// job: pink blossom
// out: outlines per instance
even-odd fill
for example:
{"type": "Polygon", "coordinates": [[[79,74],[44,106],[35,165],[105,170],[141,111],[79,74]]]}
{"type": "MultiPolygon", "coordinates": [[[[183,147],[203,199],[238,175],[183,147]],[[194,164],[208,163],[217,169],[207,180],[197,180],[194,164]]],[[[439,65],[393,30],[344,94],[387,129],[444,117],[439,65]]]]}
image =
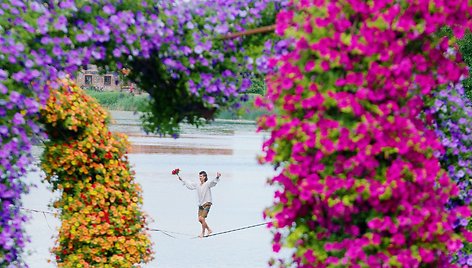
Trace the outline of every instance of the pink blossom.
{"type": "Polygon", "coordinates": [[[405,238],[403,234],[399,233],[395,234],[392,238],[392,241],[395,245],[399,246],[403,246],[405,242],[405,238]]]}
{"type": "Polygon", "coordinates": [[[312,250],[307,250],[304,255],[304,256],[308,262],[309,263],[315,263],[313,262],[317,259],[316,258],[314,255],[312,250]]]}
{"type": "Polygon", "coordinates": [[[433,261],[434,259],[434,255],[432,251],[428,249],[423,248],[419,248],[419,250],[418,250],[421,257],[424,262],[429,263],[433,261]]]}
{"type": "Polygon", "coordinates": [[[274,243],[272,246],[273,251],[275,252],[279,252],[281,248],[281,245],[278,243],[274,243]]]}
{"type": "Polygon", "coordinates": [[[313,61],[308,61],[305,67],[305,72],[309,72],[313,70],[315,66],[315,62],[313,61]]]}

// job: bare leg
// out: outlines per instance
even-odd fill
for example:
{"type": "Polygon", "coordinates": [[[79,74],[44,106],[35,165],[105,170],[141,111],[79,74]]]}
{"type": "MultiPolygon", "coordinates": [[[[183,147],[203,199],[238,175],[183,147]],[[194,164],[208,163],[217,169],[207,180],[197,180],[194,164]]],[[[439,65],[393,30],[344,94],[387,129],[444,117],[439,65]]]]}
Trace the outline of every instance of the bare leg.
{"type": "Polygon", "coordinates": [[[204,236],[205,228],[202,224],[202,231],[200,235],[198,236],[201,238],[204,236]]]}
{"type": "Polygon", "coordinates": [[[207,225],[206,224],[205,219],[201,216],[199,216],[198,219],[202,226],[202,231],[200,235],[199,236],[201,239],[205,234],[205,230],[207,225]]]}
{"type": "Polygon", "coordinates": [[[200,216],[199,217],[199,222],[201,223],[202,227],[202,232],[200,236],[201,237],[205,236],[205,230],[209,231],[207,233],[207,235],[208,235],[212,233],[212,231],[209,227],[204,217],[200,216]]]}
{"type": "Polygon", "coordinates": [[[204,223],[205,227],[207,230],[207,235],[209,235],[213,232],[212,231],[209,226],[208,223],[207,224],[205,217],[204,219],[204,223]]]}

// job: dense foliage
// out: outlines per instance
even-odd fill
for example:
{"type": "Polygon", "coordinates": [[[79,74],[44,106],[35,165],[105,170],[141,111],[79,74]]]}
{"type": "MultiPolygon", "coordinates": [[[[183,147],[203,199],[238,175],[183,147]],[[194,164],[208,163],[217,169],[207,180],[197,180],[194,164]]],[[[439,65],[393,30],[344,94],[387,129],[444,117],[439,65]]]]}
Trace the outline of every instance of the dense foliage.
{"type": "Polygon", "coordinates": [[[46,175],[45,180],[51,184],[54,191],[60,191],[61,197],[53,204],[60,212],[61,225],[56,245],[53,249],[58,267],[109,267],[129,267],[151,260],[151,241],[145,230],[146,226],[145,216],[141,211],[142,199],[140,186],[134,181],[134,175],[126,155],[128,144],[125,136],[111,133],[108,129],[108,116],[105,110],[100,107],[96,101],[89,97],[69,79],[63,79],[60,88],[52,91],[46,106],[41,111],[41,120],[45,125],[49,139],[45,144],[45,149],[41,159],[41,165],[46,175]]]}
{"type": "Polygon", "coordinates": [[[294,50],[279,60],[271,61],[280,71],[268,78],[267,101],[260,101],[259,105],[272,109],[277,114],[261,117],[260,128],[271,131],[271,137],[264,144],[265,155],[262,160],[281,168],[280,173],[271,180],[281,188],[275,192],[275,204],[266,211],[266,215],[274,220],[274,251],[278,252],[281,247],[292,248],[292,258],[279,262],[300,267],[449,267],[450,255],[459,251],[464,240],[470,241],[472,235],[463,227],[455,224],[458,219],[470,217],[470,211],[466,204],[446,209],[449,198],[458,196],[459,188],[442,168],[435,152],[442,154],[444,150],[434,131],[429,129],[420,116],[425,105],[421,96],[430,96],[433,90],[442,89],[450,82],[456,82],[466,71],[460,55],[448,50],[451,40],[440,38],[435,34],[441,26],[450,26],[455,36],[461,37],[466,27],[470,26],[468,2],[416,1],[320,1],[293,1],[294,10],[279,12],[277,19],[277,32],[295,39],[294,50]]]}
{"type": "MultiPolygon", "coordinates": [[[[468,66],[469,68],[469,73],[472,66],[472,34],[468,31],[464,36],[458,43],[459,43],[460,51],[463,55],[464,61],[468,66]]],[[[472,100],[472,80],[470,74],[469,77],[465,78],[463,82],[465,94],[471,102],[472,100]]]]}
{"type": "Polygon", "coordinates": [[[253,76],[249,79],[251,79],[251,86],[247,91],[247,93],[259,94],[260,95],[265,95],[267,86],[266,85],[264,79],[258,76],[253,76]]]}

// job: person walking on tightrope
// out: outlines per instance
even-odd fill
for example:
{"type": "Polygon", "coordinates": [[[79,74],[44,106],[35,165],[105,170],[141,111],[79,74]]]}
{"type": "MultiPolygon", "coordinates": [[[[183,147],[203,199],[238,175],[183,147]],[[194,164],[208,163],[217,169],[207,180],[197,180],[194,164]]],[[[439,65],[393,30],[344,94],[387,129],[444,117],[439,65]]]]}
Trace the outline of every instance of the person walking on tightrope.
{"type": "Polygon", "coordinates": [[[207,236],[213,232],[206,221],[210,208],[212,204],[212,197],[211,188],[215,186],[219,181],[221,175],[218,171],[215,179],[209,181],[206,172],[204,171],[199,172],[199,177],[200,183],[195,182],[191,182],[182,179],[179,175],[179,169],[175,169],[171,174],[177,175],[179,180],[190,190],[197,190],[198,198],[198,203],[199,207],[198,212],[198,220],[201,224],[202,228],[202,233],[198,236],[201,238],[205,236],[205,231],[207,231],[207,236]]]}

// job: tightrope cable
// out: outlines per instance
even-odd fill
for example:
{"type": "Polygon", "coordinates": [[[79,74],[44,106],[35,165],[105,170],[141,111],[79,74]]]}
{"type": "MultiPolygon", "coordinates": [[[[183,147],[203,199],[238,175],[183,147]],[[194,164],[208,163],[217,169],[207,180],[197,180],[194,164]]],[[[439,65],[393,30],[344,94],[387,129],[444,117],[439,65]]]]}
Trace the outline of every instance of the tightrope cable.
{"type": "Polygon", "coordinates": [[[163,233],[165,235],[169,236],[169,237],[177,239],[178,238],[170,234],[165,231],[157,229],[147,229],[150,231],[155,231],[163,233]]]}
{"type": "Polygon", "coordinates": [[[30,209],[22,207],[19,208],[26,211],[33,212],[47,214],[55,215],[55,213],[54,212],[39,210],[34,209],[30,209]]]}
{"type": "MultiPolygon", "coordinates": [[[[210,235],[203,236],[203,238],[212,237],[210,236],[215,236],[232,232],[234,232],[242,230],[256,227],[268,224],[272,222],[263,222],[265,223],[261,223],[248,226],[238,228],[225,231],[216,233],[208,234],[210,235]]],[[[195,238],[199,237],[197,236],[198,237],[193,237],[195,238]]]]}
{"type": "MultiPolygon", "coordinates": [[[[266,222],[262,223],[246,226],[221,232],[209,234],[210,235],[203,236],[203,238],[205,238],[215,236],[232,232],[240,231],[242,230],[256,227],[268,224],[272,222],[266,222]]],[[[188,236],[194,236],[189,239],[201,238],[199,237],[201,236],[195,236],[187,234],[175,232],[168,231],[160,229],[155,229],[149,228],[146,230],[160,232],[170,237],[178,239],[179,238],[172,235],[170,234],[176,234],[188,236]]]]}
{"type": "Polygon", "coordinates": [[[171,237],[176,238],[175,236],[169,234],[175,234],[187,236],[189,236],[190,237],[194,235],[192,235],[184,233],[175,232],[166,230],[150,228],[147,228],[148,231],[151,231],[160,232],[166,235],[171,237]]]}
{"type": "Polygon", "coordinates": [[[48,211],[38,210],[34,209],[30,209],[22,207],[19,208],[22,210],[26,210],[24,211],[39,213],[43,214],[44,217],[47,225],[50,230],[52,230],[51,226],[49,224],[46,214],[56,215],[55,214],[55,213],[48,211]]]}
{"type": "Polygon", "coordinates": [[[47,219],[46,214],[44,211],[43,213],[42,213],[44,217],[46,222],[49,229],[52,230],[52,228],[51,228],[47,219]]]}
{"type": "MultiPolygon", "coordinates": [[[[210,237],[224,234],[243,230],[269,224],[272,222],[268,221],[270,222],[265,222],[251,225],[233,229],[225,231],[214,233],[208,235],[202,237],[206,238],[210,237]]],[[[193,237],[193,235],[165,230],[161,229],[149,228],[145,228],[149,231],[160,232],[167,236],[171,237],[172,238],[178,239],[179,238],[171,234],[181,235],[191,237],[191,239],[197,238],[201,236],[197,236],[193,237]]],[[[56,215],[56,213],[48,211],[39,210],[20,207],[20,209],[31,212],[40,213],[42,213],[44,216],[49,228],[51,229],[47,220],[46,214],[56,215]]]]}

